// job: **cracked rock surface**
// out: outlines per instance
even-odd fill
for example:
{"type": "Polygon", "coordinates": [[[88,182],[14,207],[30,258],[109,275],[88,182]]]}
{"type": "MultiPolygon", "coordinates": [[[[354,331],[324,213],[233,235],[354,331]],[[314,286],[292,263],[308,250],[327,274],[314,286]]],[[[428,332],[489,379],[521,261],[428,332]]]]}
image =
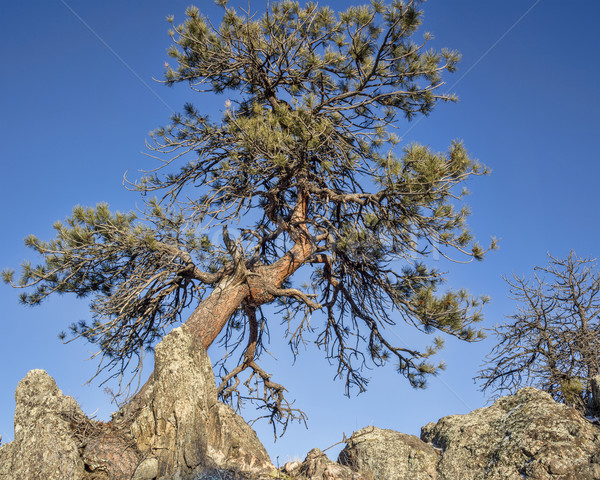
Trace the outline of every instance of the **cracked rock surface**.
{"type": "Polygon", "coordinates": [[[64,396],[52,378],[43,370],[32,370],[19,383],[16,391],[15,432],[14,442],[0,446],[0,480],[115,480],[194,479],[206,471],[226,471],[245,476],[258,476],[274,470],[266,451],[253,430],[230,407],[218,402],[214,377],[209,357],[184,328],[175,328],[155,348],[155,370],[149,381],[138,395],[115,415],[111,423],[96,422],[87,418],[72,397],[64,396]]]}
{"type": "Polygon", "coordinates": [[[441,449],[442,453],[438,467],[441,480],[459,479],[466,480],[519,480],[523,478],[535,480],[600,480],[600,429],[580,415],[575,409],[555,402],[549,394],[527,386],[511,396],[502,397],[489,407],[476,410],[468,414],[444,417],[436,423],[431,423],[422,428],[421,439],[441,449]]]}
{"type": "Polygon", "coordinates": [[[533,388],[524,388],[514,395],[501,398],[492,405],[466,414],[445,417],[422,428],[421,438],[394,431],[368,427],[353,433],[335,463],[318,449],[311,450],[303,462],[290,462],[277,472],[255,433],[230,407],[218,402],[211,363],[206,353],[184,328],[176,328],[155,347],[155,371],[143,389],[107,423],[92,421],[85,416],[73,398],[63,395],[52,378],[44,370],[32,370],[19,382],[16,392],[15,441],[0,446],[0,480],[214,480],[522,480],[600,480],[600,427],[582,416],[574,409],[556,402],[547,394],[533,388]]]}

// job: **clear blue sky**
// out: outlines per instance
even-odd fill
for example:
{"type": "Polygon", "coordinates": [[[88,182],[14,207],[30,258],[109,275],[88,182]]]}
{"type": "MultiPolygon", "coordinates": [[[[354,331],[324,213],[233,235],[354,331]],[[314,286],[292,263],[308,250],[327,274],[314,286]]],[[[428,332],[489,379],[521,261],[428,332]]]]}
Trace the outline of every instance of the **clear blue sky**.
{"type": "MultiPolygon", "coordinates": [[[[450,285],[493,297],[486,311],[485,327],[502,321],[514,308],[500,275],[530,273],[534,265],[546,263],[546,252],[563,257],[572,248],[581,256],[598,256],[600,231],[597,186],[600,175],[600,154],[593,138],[598,138],[600,105],[597,21],[600,16],[600,3],[587,0],[508,0],[503,2],[430,0],[425,6],[425,29],[436,34],[432,46],[458,49],[464,56],[458,72],[447,79],[449,88],[460,96],[460,104],[442,105],[426,120],[397,126],[405,141],[428,144],[437,150],[445,150],[452,139],[462,138],[470,152],[493,170],[491,176],[470,182],[471,227],[484,244],[493,235],[501,238],[500,249],[481,263],[439,266],[449,270],[450,285]]],[[[0,3],[0,46],[3,65],[0,81],[1,208],[0,267],[15,267],[30,255],[21,240],[30,233],[49,239],[53,222],[68,215],[75,204],[92,205],[107,200],[113,209],[135,209],[136,195],[123,190],[122,175],[155,166],[143,153],[148,131],[167,122],[171,108],[178,111],[187,100],[207,109],[218,109],[224,100],[192,94],[184,85],[170,89],[152,80],[161,77],[169,40],[165,16],[172,13],[179,22],[189,1],[101,2],[38,0],[0,3]]],[[[275,444],[267,424],[254,425],[275,463],[304,456],[311,447],[324,448],[368,424],[419,435],[420,426],[446,415],[465,413],[487,403],[471,380],[492,343],[465,344],[449,340],[440,356],[449,366],[425,391],[413,391],[391,366],[373,372],[369,392],[349,399],[343,397],[343,383],[332,381],[335,371],[315,348],[309,348],[294,365],[282,346],[272,346],[280,360],[267,362],[267,369],[289,389],[289,395],[309,414],[309,431],[295,425],[275,444]]],[[[85,361],[94,348],[81,342],[62,346],[56,335],[72,322],[87,317],[87,302],[61,296],[33,309],[18,305],[16,291],[0,284],[0,434],[5,442],[13,437],[14,389],[29,369],[47,369],[64,393],[74,396],[87,413],[106,419],[113,408],[97,382],[83,385],[96,369],[94,361],[85,361]]],[[[395,333],[401,341],[413,342],[412,331],[401,327],[395,333]]],[[[210,16],[218,13],[211,1],[197,5],[210,16]]],[[[326,2],[335,9],[345,8],[349,2],[336,0],[326,2]]],[[[252,1],[254,8],[263,8],[266,2],[252,1]]]]}

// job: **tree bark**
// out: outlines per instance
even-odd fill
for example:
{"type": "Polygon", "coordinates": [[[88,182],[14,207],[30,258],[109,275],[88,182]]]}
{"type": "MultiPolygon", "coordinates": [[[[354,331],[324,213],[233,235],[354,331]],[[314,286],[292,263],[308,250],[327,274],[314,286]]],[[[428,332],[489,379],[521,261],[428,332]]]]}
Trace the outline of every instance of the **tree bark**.
{"type": "Polygon", "coordinates": [[[219,286],[205,299],[200,304],[185,323],[188,328],[194,335],[198,337],[206,351],[217,337],[235,311],[249,294],[249,288],[247,284],[240,283],[223,287],[219,286]]]}
{"type": "Polygon", "coordinates": [[[284,281],[302,266],[314,252],[314,243],[306,226],[306,217],[308,208],[309,194],[301,191],[298,196],[297,202],[288,224],[290,235],[295,239],[295,243],[286,254],[271,265],[261,266],[253,270],[247,270],[243,267],[244,274],[235,273],[222,281],[207,298],[203,300],[185,323],[192,333],[197,336],[206,350],[210,347],[236,310],[245,301],[252,305],[257,306],[271,302],[275,297],[273,290],[280,288],[284,281]]]}
{"type": "MultiPolygon", "coordinates": [[[[300,192],[298,200],[288,224],[290,233],[295,239],[295,243],[286,254],[271,265],[261,266],[248,270],[244,267],[221,281],[206,299],[202,301],[183,325],[196,337],[206,351],[213,343],[236,310],[245,302],[257,306],[271,302],[275,297],[272,291],[281,287],[284,281],[302,266],[314,252],[314,243],[305,224],[308,207],[309,195],[305,192],[300,192]]],[[[153,382],[153,372],[146,382],[128,403],[133,404],[145,404],[147,390],[153,382]]]]}

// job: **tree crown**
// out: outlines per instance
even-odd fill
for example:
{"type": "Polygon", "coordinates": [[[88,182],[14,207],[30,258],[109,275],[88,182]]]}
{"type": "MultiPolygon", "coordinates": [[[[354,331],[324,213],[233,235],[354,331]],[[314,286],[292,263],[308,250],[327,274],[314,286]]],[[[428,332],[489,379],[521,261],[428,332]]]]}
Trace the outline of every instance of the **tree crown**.
{"type": "MultiPolygon", "coordinates": [[[[268,323],[261,306],[275,301],[282,311],[290,345],[295,353],[307,334],[316,330],[315,342],[338,367],[338,375],[361,392],[367,385],[361,369],[367,360],[379,366],[393,359],[399,372],[415,387],[423,387],[428,376],[444,366],[427,360],[444,344],[439,337],[424,351],[394,344],[384,331],[402,321],[428,333],[439,331],[471,342],[483,336],[473,325],[481,319],[480,308],[487,298],[473,298],[465,290],[438,292],[445,276],[424,262],[432,252],[482,259],[485,250],[474,241],[466,223],[470,210],[462,204],[467,178],[487,172],[456,140],[444,154],[414,143],[401,148],[393,131],[398,118],[430,113],[437,102],[454,100],[453,96],[440,93],[443,72],[453,72],[460,56],[451,50],[433,51],[412,40],[422,20],[418,1],[374,2],[336,14],[327,7],[284,1],[271,5],[263,15],[237,11],[222,0],[223,20],[217,28],[194,7],[188,8],[186,22],[172,28],[174,67],[166,66],[165,82],[169,85],[185,82],[196,92],[229,93],[221,120],[215,121],[191,104],[153,133],[150,148],[164,164],[132,186],[145,195],[160,194],[159,200],[149,200],[142,215],[111,213],[105,204],[89,209],[77,207],[67,222],[56,224],[57,238],[47,243],[31,236],[26,243],[45,258],[42,265],[24,264],[18,286],[34,288],[21,297],[26,304],[37,304],[53,292],[92,296],[93,322],[72,325],[73,333],[99,345],[105,367],[119,375],[170,327],[194,310],[187,325],[196,326],[207,347],[222,329],[224,343],[243,346],[235,369],[223,364],[220,391],[225,399],[241,401],[245,398],[263,401],[275,421],[293,417],[295,411],[284,401],[283,390],[257,364],[268,323]],[[216,322],[214,312],[226,291],[232,301],[225,319],[216,322]],[[250,371],[248,397],[237,394],[241,372],[250,371]],[[321,328],[309,321],[316,310],[324,314],[321,328]],[[253,382],[263,383],[265,395],[261,395],[253,382]],[[234,239],[228,230],[238,225],[234,239]],[[209,232],[223,230],[220,238],[209,232]]],[[[12,281],[12,272],[5,272],[5,280],[12,281]]]]}

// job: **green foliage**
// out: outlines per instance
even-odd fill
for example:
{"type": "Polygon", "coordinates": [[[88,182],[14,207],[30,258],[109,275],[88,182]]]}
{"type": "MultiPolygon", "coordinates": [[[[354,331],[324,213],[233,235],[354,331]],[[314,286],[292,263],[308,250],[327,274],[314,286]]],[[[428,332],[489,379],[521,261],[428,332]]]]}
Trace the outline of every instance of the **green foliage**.
{"type": "MultiPolygon", "coordinates": [[[[26,243],[45,258],[40,266],[23,265],[19,286],[35,288],[22,299],[35,305],[53,292],[92,296],[93,324],[73,325],[73,333],[98,344],[111,363],[137,355],[180,317],[187,306],[202,308],[202,300],[215,288],[233,278],[261,277],[281,308],[294,352],[315,329],[313,340],[337,366],[348,387],[366,388],[363,365],[393,363],[414,387],[424,387],[427,377],[445,366],[428,360],[444,345],[438,337],[423,351],[393,345],[385,329],[404,322],[426,333],[441,332],[470,342],[482,338],[475,326],[486,298],[475,298],[463,290],[440,291],[445,276],[425,263],[432,254],[482,260],[485,250],[474,241],[466,222],[470,212],[463,202],[468,178],[488,173],[457,140],[443,153],[415,143],[400,148],[395,129],[400,119],[429,114],[438,102],[455,101],[455,96],[440,93],[444,72],[453,72],[461,56],[454,50],[426,50],[427,40],[414,40],[422,19],[421,1],[375,1],[337,13],[328,8],[286,0],[274,3],[261,15],[237,10],[222,0],[222,22],[216,27],[193,6],[180,26],[169,16],[173,44],[169,51],[175,65],[165,67],[166,84],[187,83],[194,92],[227,93],[221,119],[210,118],[191,103],[172,116],[170,124],[153,132],[151,150],[162,156],[163,166],[133,185],[144,195],[159,191],[162,199],[148,202],[141,221],[131,214],[111,214],[105,204],[93,209],[76,208],[65,224],[56,224],[57,239],[45,243],[33,237],[26,243]],[[292,271],[285,278],[265,279],[265,269],[301,250],[310,285],[296,289],[292,271]],[[239,238],[208,241],[210,229],[230,225],[239,227],[239,238]],[[319,330],[307,320],[317,310],[326,321],[319,330]]],[[[265,330],[267,320],[254,303],[240,305],[223,334],[226,343],[241,329],[236,345],[250,345],[243,337],[256,322],[265,330]]],[[[235,387],[235,376],[226,375],[225,387],[235,387]]],[[[12,282],[12,272],[5,271],[3,279],[12,282]]]]}
{"type": "MultiPolygon", "coordinates": [[[[32,235],[25,238],[25,245],[44,258],[44,262],[37,265],[26,262],[22,264],[19,281],[14,284],[14,272],[7,270],[3,272],[3,281],[30,290],[20,295],[21,302],[27,305],[38,305],[51,294],[72,293],[79,297],[92,296],[91,306],[92,321],[73,323],[69,328],[75,338],[82,337],[99,346],[108,369],[118,368],[114,376],[120,375],[132,359],[141,360],[144,350],[151,347],[165,333],[165,328],[179,320],[182,312],[192,303],[197,302],[202,291],[191,287],[196,280],[193,275],[192,256],[199,262],[211,252],[212,246],[205,235],[198,235],[194,229],[184,228],[188,221],[179,213],[171,213],[153,200],[148,203],[148,212],[142,223],[135,213],[111,213],[107,204],[101,203],[95,208],[75,207],[70,217],[53,225],[57,237],[50,241],[43,241],[32,235]]],[[[67,335],[62,331],[59,337],[63,341],[67,335]]]]}

